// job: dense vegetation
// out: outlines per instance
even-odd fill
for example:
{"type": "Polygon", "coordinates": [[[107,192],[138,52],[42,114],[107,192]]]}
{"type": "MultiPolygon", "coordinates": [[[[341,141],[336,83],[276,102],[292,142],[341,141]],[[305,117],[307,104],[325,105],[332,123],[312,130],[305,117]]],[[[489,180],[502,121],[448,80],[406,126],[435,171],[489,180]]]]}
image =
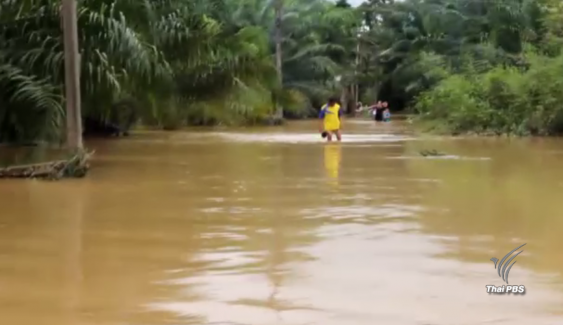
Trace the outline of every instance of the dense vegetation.
{"type": "Polygon", "coordinates": [[[437,130],[452,133],[472,132],[497,134],[542,135],[557,134],[563,132],[563,95],[561,91],[563,66],[563,57],[561,53],[563,30],[563,2],[555,0],[410,0],[394,3],[383,0],[371,0],[365,7],[368,30],[362,37],[366,50],[363,60],[365,64],[362,84],[371,90],[374,75],[379,75],[379,96],[393,103],[392,107],[411,106],[419,120],[427,121],[437,130]]]}
{"type": "MultiPolygon", "coordinates": [[[[303,0],[79,0],[79,19],[83,116],[126,124],[138,119],[144,124],[170,129],[189,124],[230,124],[268,121],[274,115],[276,106],[282,106],[286,117],[310,116],[327,96],[337,94],[348,108],[357,99],[368,102],[378,99],[389,101],[394,109],[410,108],[423,120],[448,132],[483,132],[529,134],[553,134],[563,131],[563,96],[560,90],[563,83],[563,57],[561,53],[563,35],[562,4],[555,0],[370,0],[353,9],[344,1],[303,0]],[[281,18],[281,80],[276,68],[276,26],[275,4],[284,3],[281,18]]],[[[59,140],[63,119],[64,63],[59,0],[0,0],[0,142],[59,140]]]]}
{"type": "MultiPolygon", "coordinates": [[[[131,121],[131,111],[146,124],[172,129],[187,124],[233,123],[264,120],[272,115],[277,102],[289,113],[302,111],[332,92],[327,82],[346,68],[344,58],[354,25],[357,21],[354,10],[338,7],[324,0],[300,1],[285,0],[283,14],[283,83],[279,83],[273,58],[274,11],[272,0],[80,0],[78,17],[82,71],[82,100],[84,116],[115,121],[122,124],[131,121]]],[[[60,11],[60,0],[0,0],[0,142],[59,138],[63,118],[64,64],[60,11]]]]}

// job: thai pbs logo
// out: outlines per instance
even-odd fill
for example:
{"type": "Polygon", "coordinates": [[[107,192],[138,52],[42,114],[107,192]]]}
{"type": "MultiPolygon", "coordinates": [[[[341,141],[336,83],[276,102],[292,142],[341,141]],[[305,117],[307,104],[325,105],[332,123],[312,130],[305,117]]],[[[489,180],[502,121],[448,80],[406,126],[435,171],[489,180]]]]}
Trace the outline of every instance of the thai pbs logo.
{"type": "Polygon", "coordinates": [[[527,244],[524,244],[514,249],[504,256],[500,261],[494,257],[489,260],[493,261],[493,262],[499,276],[507,285],[496,286],[492,285],[486,285],[487,293],[506,294],[525,294],[525,285],[510,285],[508,281],[509,274],[512,267],[517,261],[512,262],[516,256],[523,252],[523,250],[514,255],[510,259],[506,259],[513,254],[517,250],[527,244]]]}

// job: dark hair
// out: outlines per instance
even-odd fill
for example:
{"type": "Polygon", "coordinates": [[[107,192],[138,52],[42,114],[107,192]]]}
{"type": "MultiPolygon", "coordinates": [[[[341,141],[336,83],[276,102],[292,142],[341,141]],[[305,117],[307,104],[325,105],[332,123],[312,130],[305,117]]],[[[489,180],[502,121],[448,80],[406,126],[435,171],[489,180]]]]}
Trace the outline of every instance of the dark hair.
{"type": "Polygon", "coordinates": [[[330,97],[328,101],[329,106],[330,105],[333,105],[337,103],[338,103],[339,99],[338,101],[338,98],[334,97],[330,97]]]}

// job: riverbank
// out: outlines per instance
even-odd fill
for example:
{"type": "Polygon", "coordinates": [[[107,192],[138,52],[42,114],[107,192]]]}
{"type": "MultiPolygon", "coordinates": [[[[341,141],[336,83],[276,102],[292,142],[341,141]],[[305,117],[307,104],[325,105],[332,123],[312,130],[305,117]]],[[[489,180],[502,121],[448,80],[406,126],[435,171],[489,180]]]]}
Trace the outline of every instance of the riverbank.
{"type": "Polygon", "coordinates": [[[444,119],[434,119],[417,116],[413,116],[409,118],[409,122],[412,126],[412,131],[418,135],[447,136],[482,137],[498,137],[511,138],[534,137],[563,137],[563,132],[559,131],[555,132],[537,132],[537,129],[529,130],[524,126],[519,128],[515,127],[493,128],[487,128],[483,126],[478,126],[471,128],[461,130],[452,125],[452,122],[444,119]]]}

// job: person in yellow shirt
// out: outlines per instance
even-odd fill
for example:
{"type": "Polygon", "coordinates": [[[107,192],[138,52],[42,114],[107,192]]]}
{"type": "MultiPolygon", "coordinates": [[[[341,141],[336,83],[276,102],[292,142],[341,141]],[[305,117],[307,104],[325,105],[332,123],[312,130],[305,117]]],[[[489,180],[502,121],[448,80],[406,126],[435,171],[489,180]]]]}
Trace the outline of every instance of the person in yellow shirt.
{"type": "Polygon", "coordinates": [[[338,141],[341,141],[342,117],[342,111],[337,99],[333,97],[329,99],[328,103],[322,107],[319,115],[320,121],[320,125],[319,129],[323,138],[327,138],[327,141],[332,141],[332,135],[335,135],[338,141]]]}

